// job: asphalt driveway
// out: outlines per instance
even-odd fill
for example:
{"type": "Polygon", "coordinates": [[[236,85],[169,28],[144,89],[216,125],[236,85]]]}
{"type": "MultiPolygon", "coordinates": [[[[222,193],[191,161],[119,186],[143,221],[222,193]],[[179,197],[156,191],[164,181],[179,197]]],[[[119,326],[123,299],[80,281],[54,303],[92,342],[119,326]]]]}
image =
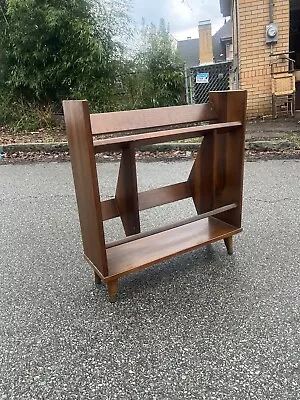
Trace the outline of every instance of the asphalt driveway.
{"type": "MultiPolygon", "coordinates": [[[[160,400],[183,399],[298,400],[300,394],[300,161],[261,161],[246,163],[243,224],[244,230],[234,241],[235,254],[229,257],[222,242],[176,258],[120,280],[118,303],[109,304],[105,287],[95,288],[92,272],[82,257],[81,240],[70,163],[50,163],[0,166],[0,369],[0,399],[32,400],[49,399],[67,400],[76,399],[155,399],[160,400]]],[[[189,173],[192,161],[138,163],[139,183],[141,190],[183,180],[189,173]]],[[[190,200],[141,213],[144,229],[192,215],[194,211],[190,200]]],[[[98,166],[106,199],[113,195],[117,170],[115,162],[98,166]]],[[[107,239],[112,240],[121,236],[120,223],[106,223],[107,239]]]]}

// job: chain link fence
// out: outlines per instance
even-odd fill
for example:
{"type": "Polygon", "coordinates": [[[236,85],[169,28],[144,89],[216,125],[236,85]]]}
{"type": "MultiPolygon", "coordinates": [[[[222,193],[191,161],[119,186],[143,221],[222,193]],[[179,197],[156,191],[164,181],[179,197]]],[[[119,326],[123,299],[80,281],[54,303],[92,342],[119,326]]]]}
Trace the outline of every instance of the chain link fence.
{"type": "Polygon", "coordinates": [[[232,65],[232,61],[227,62],[223,62],[198,66],[189,68],[190,70],[185,69],[186,102],[189,104],[195,104],[208,103],[209,91],[215,91],[230,90],[230,76],[232,65]]]}

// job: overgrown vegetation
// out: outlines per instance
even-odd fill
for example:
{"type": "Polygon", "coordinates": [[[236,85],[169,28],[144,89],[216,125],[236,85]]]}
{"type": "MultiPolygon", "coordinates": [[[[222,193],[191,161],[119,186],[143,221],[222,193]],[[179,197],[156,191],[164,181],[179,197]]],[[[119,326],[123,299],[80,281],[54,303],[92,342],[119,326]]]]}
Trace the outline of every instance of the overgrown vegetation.
{"type": "Polygon", "coordinates": [[[132,108],[146,108],[176,105],[182,102],[183,94],[183,75],[182,62],[174,48],[173,40],[164,22],[163,18],[158,29],[153,25],[143,27],[140,34],[140,43],[131,67],[131,77],[128,77],[127,84],[127,92],[131,97],[130,104],[132,108]]]}
{"type": "Polygon", "coordinates": [[[128,15],[129,0],[116,0],[112,2],[105,0],[0,0],[0,44],[1,48],[0,63],[0,124],[8,124],[17,129],[34,129],[39,125],[45,126],[50,123],[52,113],[61,111],[61,100],[68,98],[87,98],[91,103],[92,109],[99,111],[164,106],[182,103],[182,90],[183,86],[182,65],[176,53],[173,41],[163,20],[158,29],[154,25],[144,26],[135,41],[140,44],[131,52],[124,43],[133,42],[133,26],[128,15]]]}

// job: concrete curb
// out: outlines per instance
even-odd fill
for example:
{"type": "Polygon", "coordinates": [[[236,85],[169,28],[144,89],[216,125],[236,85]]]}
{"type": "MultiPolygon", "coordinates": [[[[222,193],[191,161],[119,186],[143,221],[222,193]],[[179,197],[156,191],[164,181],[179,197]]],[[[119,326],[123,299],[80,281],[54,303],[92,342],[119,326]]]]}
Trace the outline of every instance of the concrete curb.
{"type": "Polygon", "coordinates": [[[246,142],[246,146],[245,146],[247,150],[258,151],[280,151],[295,150],[299,150],[300,148],[300,143],[295,141],[286,139],[281,139],[283,140],[262,140],[258,141],[246,142]]]}
{"type": "Polygon", "coordinates": [[[66,152],[69,150],[68,143],[66,142],[63,142],[59,143],[24,143],[8,144],[0,145],[0,153],[7,153],[5,152],[14,153],[21,152],[25,153],[32,152],[50,152],[48,153],[57,152],[66,152]]]}
{"type": "MultiPolygon", "coordinates": [[[[60,143],[26,143],[8,144],[0,145],[0,153],[16,153],[20,152],[24,153],[35,152],[58,153],[63,152],[68,152],[68,142],[62,142],[60,143]]],[[[275,151],[300,150],[300,143],[286,139],[274,140],[246,141],[245,149],[253,151],[275,151]]],[[[164,143],[144,146],[138,150],[142,151],[153,152],[182,151],[196,151],[200,143],[171,143],[164,143]]]]}

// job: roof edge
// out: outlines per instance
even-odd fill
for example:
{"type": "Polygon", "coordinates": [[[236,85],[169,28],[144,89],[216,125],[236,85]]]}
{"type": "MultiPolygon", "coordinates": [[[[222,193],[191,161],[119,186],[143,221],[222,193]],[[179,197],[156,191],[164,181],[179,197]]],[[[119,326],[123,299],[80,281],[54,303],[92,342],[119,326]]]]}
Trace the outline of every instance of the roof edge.
{"type": "Polygon", "coordinates": [[[223,16],[223,17],[227,17],[231,16],[232,0],[219,0],[220,4],[220,10],[223,16]]]}

